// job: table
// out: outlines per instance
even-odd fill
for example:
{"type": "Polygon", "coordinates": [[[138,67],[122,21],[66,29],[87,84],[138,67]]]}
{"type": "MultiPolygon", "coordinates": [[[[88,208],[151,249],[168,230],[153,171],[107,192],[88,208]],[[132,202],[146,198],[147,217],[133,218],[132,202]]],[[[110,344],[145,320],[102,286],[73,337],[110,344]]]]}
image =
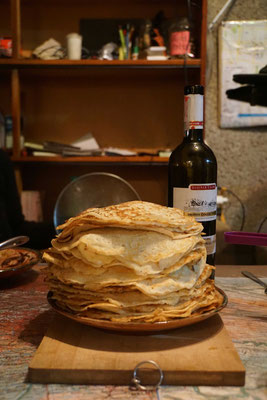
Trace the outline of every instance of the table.
{"type": "MultiPolygon", "coordinates": [[[[106,399],[121,400],[137,399],[142,400],[152,400],[157,399],[156,391],[141,392],[132,391],[126,386],[112,386],[44,384],[33,384],[27,383],[27,375],[28,365],[54,316],[54,311],[50,309],[46,299],[47,287],[43,280],[42,266],[36,266],[32,270],[11,279],[0,281],[0,295],[1,299],[0,320],[0,400],[45,400],[102,400],[106,399]]],[[[267,282],[267,266],[254,266],[218,266],[216,270],[216,285],[227,293],[229,300],[229,304],[220,314],[231,338],[246,369],[246,383],[244,387],[216,387],[202,386],[196,387],[174,386],[160,386],[159,395],[161,400],[188,399],[192,400],[207,399],[267,399],[267,297],[262,287],[241,275],[241,270],[249,270],[267,282]]]]}

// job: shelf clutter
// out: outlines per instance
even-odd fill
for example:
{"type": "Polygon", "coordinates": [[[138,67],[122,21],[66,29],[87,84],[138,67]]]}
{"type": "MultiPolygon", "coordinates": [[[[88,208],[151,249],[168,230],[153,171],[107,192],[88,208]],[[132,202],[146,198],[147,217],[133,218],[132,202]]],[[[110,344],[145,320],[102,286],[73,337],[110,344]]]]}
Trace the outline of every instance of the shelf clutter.
{"type": "Polygon", "coordinates": [[[193,5],[189,2],[190,7],[187,11],[188,16],[178,14],[173,18],[166,16],[163,10],[158,11],[155,15],[148,18],[80,18],[79,23],[79,32],[67,33],[63,41],[53,37],[48,37],[33,48],[28,48],[27,45],[19,44],[19,51],[12,37],[1,37],[1,30],[0,33],[0,58],[9,58],[11,57],[23,60],[105,60],[113,61],[115,60],[124,61],[135,60],[165,61],[171,59],[196,59],[199,55],[199,51],[195,45],[196,40],[195,37],[196,33],[194,27],[195,23],[192,18],[192,9],[193,5]],[[18,57],[14,54],[13,47],[17,50],[18,57]]]}
{"type": "MultiPolygon", "coordinates": [[[[23,136],[21,134],[21,156],[12,159],[19,161],[36,160],[54,160],[64,162],[68,160],[74,161],[72,160],[81,161],[79,160],[102,161],[105,159],[108,163],[111,160],[137,162],[148,160],[155,162],[169,157],[171,153],[171,149],[155,149],[151,148],[135,149],[120,148],[112,147],[101,148],[91,133],[87,133],[71,144],[54,141],[33,142],[25,141],[23,136]]],[[[12,127],[13,125],[11,116],[4,117],[0,112],[0,140],[1,146],[10,152],[13,146],[12,127]]]]}
{"type": "MultiPolygon", "coordinates": [[[[9,9],[14,23],[9,35],[0,28],[0,38],[5,37],[0,43],[0,68],[10,71],[11,89],[11,109],[7,115],[9,118],[12,110],[13,128],[8,134],[10,143],[7,148],[13,148],[13,159],[19,160],[34,159],[38,157],[60,159],[94,157],[136,157],[157,157],[164,158],[176,141],[171,138],[174,123],[170,121],[165,124],[164,117],[172,109],[167,110],[166,96],[170,96],[169,102],[184,84],[175,83],[178,87],[169,94],[170,84],[165,85],[160,71],[172,74],[172,70],[178,70],[179,80],[183,77],[183,68],[188,67],[199,81],[203,80],[204,62],[202,44],[202,38],[206,27],[201,23],[205,16],[206,0],[198,0],[193,3],[182,0],[178,6],[171,1],[144,3],[132,0],[122,9],[122,4],[104,1],[109,11],[105,12],[99,4],[77,4],[68,0],[68,15],[58,20],[59,3],[54,6],[38,3],[38,11],[43,17],[43,22],[37,28],[32,21],[31,5],[19,0],[9,9]],[[73,97],[75,113],[80,114],[80,120],[83,128],[92,130],[101,143],[101,149],[66,149],[60,154],[52,149],[31,149],[24,146],[24,142],[41,144],[53,140],[68,145],[72,143],[71,123],[75,131],[73,119],[67,126],[58,123],[70,111],[68,102],[64,93],[60,111],[56,102],[54,109],[54,117],[48,108],[49,102],[53,103],[53,93],[48,93],[48,89],[41,84],[44,78],[50,88],[48,69],[57,69],[51,81],[59,79],[54,87],[61,86],[62,77],[72,73],[76,69],[75,75],[68,75],[82,88],[80,76],[84,76],[86,82],[89,78],[83,74],[92,71],[92,75],[107,68],[111,70],[105,75],[98,75],[99,82],[105,76],[107,90],[89,87],[91,97],[97,99],[102,93],[101,104],[93,105],[84,93],[82,100],[77,102],[78,91],[73,97]],[[112,119],[121,121],[113,125],[113,121],[103,125],[99,107],[114,109],[112,119]],[[113,100],[119,87],[121,92],[125,94],[125,100],[129,101],[128,108],[113,100]],[[81,105],[84,100],[89,108],[95,107],[96,115],[93,119],[83,113],[81,105]],[[124,77],[127,69],[136,70],[134,79],[128,74],[129,84],[116,70],[125,69],[124,77]],[[134,134],[140,135],[140,126],[138,120],[142,121],[144,141],[140,138],[135,141],[128,138],[134,134]],[[36,89],[36,103],[43,106],[37,106],[33,114],[29,99],[33,94],[36,89]],[[138,71],[154,69],[157,77],[146,79],[146,74],[138,71]],[[131,92],[134,85],[139,92],[135,100],[128,97],[126,93],[131,92]],[[149,92],[154,89],[156,83],[157,92],[151,102],[149,92]],[[132,154],[118,154],[117,148],[129,150],[132,154]],[[117,82],[111,83],[106,80],[114,77],[113,68],[117,82]],[[57,27],[53,26],[50,13],[57,22],[57,27]],[[105,148],[113,146],[115,153],[105,148]],[[45,129],[42,119],[49,123],[45,129]],[[55,138],[51,137],[51,130],[55,131],[55,138]],[[137,115],[134,122],[130,114],[137,115]],[[158,96],[162,98],[161,102],[156,101],[158,96]],[[111,142],[106,136],[112,137],[111,142]],[[147,140],[150,135],[152,141],[147,140]]],[[[5,135],[0,132],[0,139],[5,147],[5,135]]],[[[76,136],[83,134],[80,128],[76,136]]],[[[178,102],[174,99],[173,105],[178,102]]]]}
{"type": "Polygon", "coordinates": [[[171,149],[127,149],[110,147],[106,148],[100,148],[91,134],[85,136],[91,136],[90,139],[77,141],[78,146],[76,145],[72,145],[56,142],[46,141],[41,144],[29,142],[24,142],[24,149],[20,160],[23,160],[23,156],[33,160],[36,156],[40,161],[41,157],[50,158],[54,158],[58,160],[62,159],[62,161],[70,159],[75,159],[81,160],[90,159],[91,161],[104,159],[108,162],[111,160],[136,162],[140,162],[146,160],[155,161],[162,161],[168,159],[171,153],[171,149]]]}
{"type": "MultiPolygon", "coordinates": [[[[9,46],[9,51],[0,52],[0,111],[4,118],[8,116],[12,118],[11,146],[8,150],[21,178],[23,190],[44,191],[44,219],[49,219],[59,190],[75,176],[100,170],[119,175],[133,185],[144,200],[165,204],[167,171],[169,149],[173,149],[180,141],[183,135],[183,88],[186,82],[205,84],[206,24],[207,0],[147,0],[102,0],[98,2],[93,0],[79,1],[69,0],[39,1],[6,0],[0,3],[0,15],[7,16],[1,20],[0,38],[8,38],[2,45],[9,46]],[[99,149],[75,149],[67,146],[81,147],[75,142],[87,132],[92,132],[99,145],[99,149]],[[46,146],[48,141],[64,144],[64,151],[46,146]],[[75,51],[79,49],[79,37],[83,38],[79,57],[75,51]],[[29,148],[29,143],[39,145],[39,148],[29,148]]],[[[2,147],[6,144],[2,134],[2,147]]]]}

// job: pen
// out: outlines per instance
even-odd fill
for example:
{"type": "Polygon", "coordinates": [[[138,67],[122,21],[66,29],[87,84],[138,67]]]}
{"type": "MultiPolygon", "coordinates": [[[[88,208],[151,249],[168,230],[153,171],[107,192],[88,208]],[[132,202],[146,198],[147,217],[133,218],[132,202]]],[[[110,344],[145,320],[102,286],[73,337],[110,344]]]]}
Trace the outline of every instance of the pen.
{"type": "Polygon", "coordinates": [[[120,25],[119,27],[119,33],[121,42],[121,46],[123,50],[123,51],[124,58],[122,59],[125,59],[126,51],[125,40],[122,28],[121,27],[120,25]]]}
{"type": "Polygon", "coordinates": [[[132,57],[133,40],[134,27],[135,26],[131,25],[129,35],[129,48],[128,59],[131,59],[132,57]]]}
{"type": "Polygon", "coordinates": [[[138,37],[136,37],[135,40],[134,47],[133,45],[132,58],[133,60],[137,60],[139,56],[139,44],[138,37]]]}

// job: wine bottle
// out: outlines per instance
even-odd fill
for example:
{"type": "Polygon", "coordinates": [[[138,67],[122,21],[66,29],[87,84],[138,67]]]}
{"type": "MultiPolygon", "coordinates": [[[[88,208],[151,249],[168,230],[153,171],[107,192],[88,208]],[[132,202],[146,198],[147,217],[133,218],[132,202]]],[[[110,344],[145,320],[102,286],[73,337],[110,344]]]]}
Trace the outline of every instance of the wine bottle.
{"type": "Polygon", "coordinates": [[[207,252],[207,263],[215,266],[216,238],[216,216],[217,194],[217,164],[215,156],[211,149],[204,143],[203,136],[203,109],[204,87],[200,85],[195,85],[191,86],[186,86],[184,90],[184,137],[182,143],[175,148],[170,157],[168,168],[168,206],[182,209],[190,215],[194,216],[197,221],[202,223],[207,252]]]}

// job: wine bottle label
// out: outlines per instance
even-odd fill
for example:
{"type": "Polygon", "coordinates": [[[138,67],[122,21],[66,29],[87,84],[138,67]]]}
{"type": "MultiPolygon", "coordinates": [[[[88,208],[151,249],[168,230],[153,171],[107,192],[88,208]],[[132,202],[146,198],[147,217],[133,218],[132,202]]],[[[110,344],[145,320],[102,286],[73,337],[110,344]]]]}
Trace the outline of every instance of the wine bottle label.
{"type": "Polygon", "coordinates": [[[184,98],[184,130],[199,129],[203,129],[203,95],[197,94],[193,94],[195,95],[186,95],[184,98]]]}
{"type": "Polygon", "coordinates": [[[205,239],[205,244],[207,252],[207,256],[208,255],[216,253],[216,235],[213,235],[209,236],[203,236],[204,241],[205,239]]]}
{"type": "Polygon", "coordinates": [[[194,216],[197,221],[209,221],[216,220],[217,191],[217,187],[215,183],[208,184],[190,184],[188,188],[183,188],[173,187],[173,207],[179,208],[185,211],[189,215],[194,216]]]}

